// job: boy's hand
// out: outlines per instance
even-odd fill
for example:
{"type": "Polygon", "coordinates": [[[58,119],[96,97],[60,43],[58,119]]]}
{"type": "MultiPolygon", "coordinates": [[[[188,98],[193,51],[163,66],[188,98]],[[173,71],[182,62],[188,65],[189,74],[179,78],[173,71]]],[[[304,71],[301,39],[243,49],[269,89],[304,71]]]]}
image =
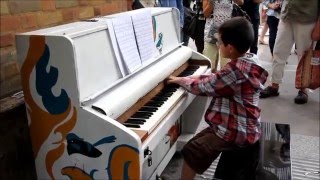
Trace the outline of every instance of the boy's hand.
{"type": "Polygon", "coordinates": [[[181,78],[179,77],[178,77],[170,75],[166,80],[166,84],[170,84],[177,83],[177,81],[181,78]]]}

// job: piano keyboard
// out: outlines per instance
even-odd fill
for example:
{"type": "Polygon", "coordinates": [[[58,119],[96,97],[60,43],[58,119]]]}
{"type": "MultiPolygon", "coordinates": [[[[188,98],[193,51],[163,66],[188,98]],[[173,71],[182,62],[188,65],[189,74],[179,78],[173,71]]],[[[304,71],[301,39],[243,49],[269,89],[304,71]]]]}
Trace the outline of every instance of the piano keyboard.
{"type": "MultiPolygon", "coordinates": [[[[179,101],[182,98],[186,91],[178,85],[168,85],[157,94],[149,101],[142,106],[142,107],[122,124],[131,129],[141,130],[146,131],[149,133],[153,131],[154,129],[161,121],[179,101]]],[[[185,71],[177,76],[183,77],[181,76],[198,75],[204,73],[208,67],[204,66],[193,65],[187,67],[185,71]]]]}

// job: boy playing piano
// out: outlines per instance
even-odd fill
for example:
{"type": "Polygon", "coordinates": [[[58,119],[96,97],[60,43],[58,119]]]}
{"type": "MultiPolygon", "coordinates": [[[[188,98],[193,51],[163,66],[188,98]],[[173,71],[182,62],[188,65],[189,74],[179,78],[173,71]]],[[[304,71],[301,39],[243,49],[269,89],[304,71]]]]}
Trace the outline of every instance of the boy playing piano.
{"type": "Polygon", "coordinates": [[[193,94],[205,96],[212,96],[212,100],[205,114],[205,120],[210,126],[203,130],[190,140],[183,148],[182,153],[184,160],[182,170],[181,179],[193,179],[196,173],[201,174],[208,168],[221,152],[240,148],[254,144],[260,137],[261,132],[260,125],[260,110],[258,106],[259,95],[266,80],[268,75],[267,71],[255,63],[258,61],[256,54],[246,53],[250,47],[254,39],[254,35],[252,25],[245,18],[237,17],[224,22],[220,27],[217,36],[217,44],[223,57],[232,59],[220,71],[207,75],[180,77],[170,76],[167,80],[167,84],[178,84],[193,94]]]}

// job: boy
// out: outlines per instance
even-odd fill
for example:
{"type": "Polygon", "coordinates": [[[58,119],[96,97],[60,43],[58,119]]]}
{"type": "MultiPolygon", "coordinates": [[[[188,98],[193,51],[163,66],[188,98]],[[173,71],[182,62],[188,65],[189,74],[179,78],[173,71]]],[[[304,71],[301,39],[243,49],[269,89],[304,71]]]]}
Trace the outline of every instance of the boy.
{"type": "Polygon", "coordinates": [[[193,179],[196,173],[201,174],[208,168],[221,152],[254,144],[260,137],[261,132],[260,127],[260,110],[258,106],[259,94],[267,78],[268,74],[263,68],[256,64],[257,60],[257,56],[250,53],[246,54],[254,39],[252,25],[248,21],[241,17],[235,17],[223,23],[218,30],[217,40],[220,51],[223,57],[232,59],[224,68],[214,74],[206,75],[183,77],[178,77],[170,76],[167,81],[168,84],[175,83],[180,85],[193,94],[199,95],[212,96],[212,100],[205,114],[205,120],[210,126],[203,130],[190,140],[183,148],[182,153],[184,160],[182,171],[181,179],[193,179]]]}

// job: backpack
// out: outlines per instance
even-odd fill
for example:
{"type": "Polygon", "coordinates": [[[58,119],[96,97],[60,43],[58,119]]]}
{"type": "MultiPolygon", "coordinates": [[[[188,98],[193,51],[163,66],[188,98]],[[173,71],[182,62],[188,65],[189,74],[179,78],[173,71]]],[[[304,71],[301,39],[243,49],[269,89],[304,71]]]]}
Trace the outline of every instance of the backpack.
{"type": "Polygon", "coordinates": [[[195,39],[197,34],[197,32],[196,32],[198,20],[199,12],[197,12],[197,13],[191,10],[190,8],[184,7],[184,18],[183,33],[184,33],[193,39],[195,39]]]}

